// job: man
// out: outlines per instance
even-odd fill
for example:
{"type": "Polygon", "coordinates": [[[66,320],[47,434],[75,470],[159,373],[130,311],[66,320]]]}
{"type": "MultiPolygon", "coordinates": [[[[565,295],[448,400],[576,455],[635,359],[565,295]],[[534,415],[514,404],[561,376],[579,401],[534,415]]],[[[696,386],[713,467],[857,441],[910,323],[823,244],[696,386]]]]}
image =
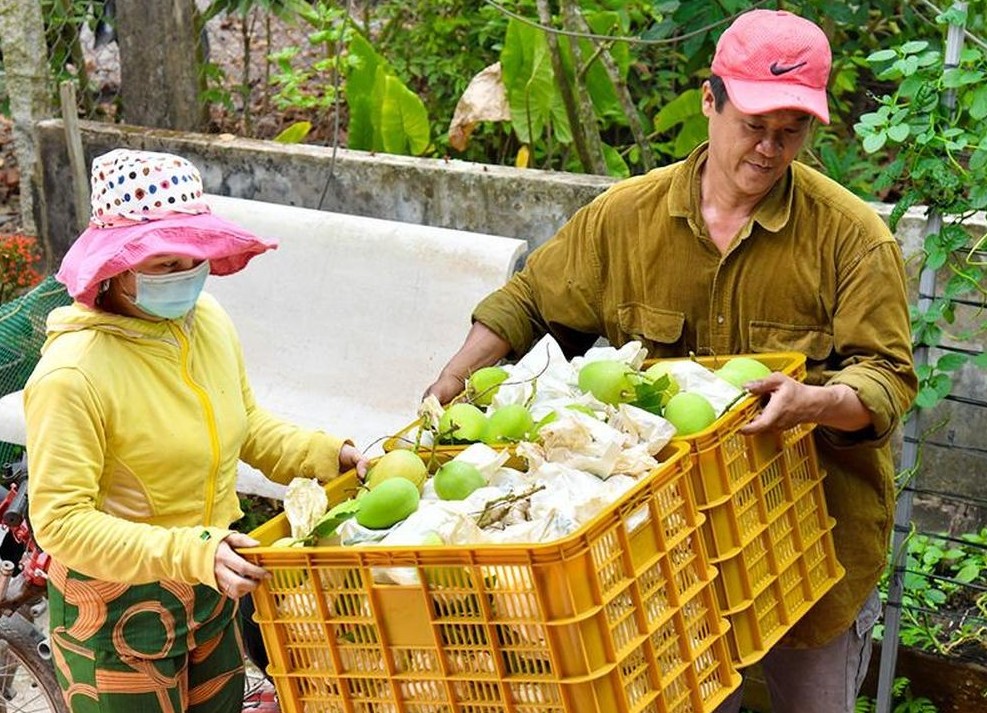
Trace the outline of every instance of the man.
{"type": "MultiPolygon", "coordinates": [[[[807,356],[808,375],[804,384],[777,373],[746,386],[767,400],[763,413],[744,428],[748,433],[787,428],[804,421],[819,424],[815,432],[830,513],[838,520],[834,534],[839,558],[848,573],[763,661],[774,712],[829,713],[850,712],[868,663],[872,629],[881,608],[874,588],[883,570],[894,508],[893,465],[889,438],[916,393],[903,265],[898,243],[874,211],[842,187],[794,159],[808,137],[813,117],[828,123],[826,89],[831,61],[829,42],[819,27],[788,12],[756,10],[741,15],[722,35],[701,98],[709,124],[709,140],[683,161],[619,183],[576,213],[551,240],[533,253],[524,269],[475,308],[473,328],[428,392],[446,402],[463,388],[464,378],[474,369],[523,354],[542,334],[552,333],[570,357],[583,351],[601,336],[616,345],[639,339],[653,357],[799,350],[807,356]]],[[[739,691],[719,710],[739,710],[739,691]]]]}

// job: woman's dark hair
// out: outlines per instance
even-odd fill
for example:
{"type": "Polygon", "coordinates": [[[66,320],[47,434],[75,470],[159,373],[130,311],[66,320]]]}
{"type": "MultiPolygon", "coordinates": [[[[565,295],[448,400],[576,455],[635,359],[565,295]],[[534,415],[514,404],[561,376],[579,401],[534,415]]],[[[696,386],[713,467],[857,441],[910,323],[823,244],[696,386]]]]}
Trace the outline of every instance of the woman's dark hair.
{"type": "Polygon", "coordinates": [[[711,91],[714,97],[714,108],[719,114],[729,97],[723,79],[715,74],[711,74],[708,81],[710,86],[711,91]]]}

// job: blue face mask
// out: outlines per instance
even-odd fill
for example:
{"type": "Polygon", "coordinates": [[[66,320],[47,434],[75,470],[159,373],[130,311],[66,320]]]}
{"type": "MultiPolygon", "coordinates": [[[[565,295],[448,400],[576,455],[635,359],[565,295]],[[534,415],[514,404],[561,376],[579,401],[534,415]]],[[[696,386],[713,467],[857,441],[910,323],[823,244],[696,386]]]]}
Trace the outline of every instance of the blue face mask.
{"type": "Polygon", "coordinates": [[[132,301],[138,308],[149,314],[166,319],[176,319],[185,315],[194,307],[203,288],[210,269],[209,261],[204,262],[187,271],[158,274],[136,273],[136,296],[132,301]]]}

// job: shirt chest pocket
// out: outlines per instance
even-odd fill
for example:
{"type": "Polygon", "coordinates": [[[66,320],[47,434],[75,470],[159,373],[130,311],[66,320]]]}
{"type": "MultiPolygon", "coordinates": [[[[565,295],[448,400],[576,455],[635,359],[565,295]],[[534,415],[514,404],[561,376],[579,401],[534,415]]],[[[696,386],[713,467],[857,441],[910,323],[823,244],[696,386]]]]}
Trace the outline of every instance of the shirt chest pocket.
{"type": "Polygon", "coordinates": [[[649,358],[664,358],[682,356],[685,319],[684,313],[659,309],[638,303],[625,303],[618,306],[617,313],[619,332],[628,340],[638,340],[647,349],[649,358]]]}
{"type": "Polygon", "coordinates": [[[814,383],[813,372],[813,365],[820,366],[824,369],[836,356],[834,350],[835,341],[830,330],[820,326],[805,326],[759,321],[752,321],[749,325],[749,342],[752,352],[758,353],[775,352],[797,352],[805,354],[810,375],[807,379],[807,383],[814,383]]]}

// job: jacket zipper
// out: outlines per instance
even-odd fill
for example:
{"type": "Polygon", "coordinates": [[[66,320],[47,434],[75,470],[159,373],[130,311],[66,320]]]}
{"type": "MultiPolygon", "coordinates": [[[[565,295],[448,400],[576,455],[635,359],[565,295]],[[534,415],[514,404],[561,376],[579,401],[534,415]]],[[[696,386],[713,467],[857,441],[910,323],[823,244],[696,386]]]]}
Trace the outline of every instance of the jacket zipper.
{"type": "Polygon", "coordinates": [[[219,465],[219,457],[220,445],[214,409],[206,391],[194,381],[189,370],[189,361],[190,347],[188,339],[182,330],[173,323],[169,323],[169,327],[179,344],[183,380],[193,391],[199,400],[206,417],[207,428],[211,449],[211,464],[206,486],[203,526],[211,526],[219,465]]]}

